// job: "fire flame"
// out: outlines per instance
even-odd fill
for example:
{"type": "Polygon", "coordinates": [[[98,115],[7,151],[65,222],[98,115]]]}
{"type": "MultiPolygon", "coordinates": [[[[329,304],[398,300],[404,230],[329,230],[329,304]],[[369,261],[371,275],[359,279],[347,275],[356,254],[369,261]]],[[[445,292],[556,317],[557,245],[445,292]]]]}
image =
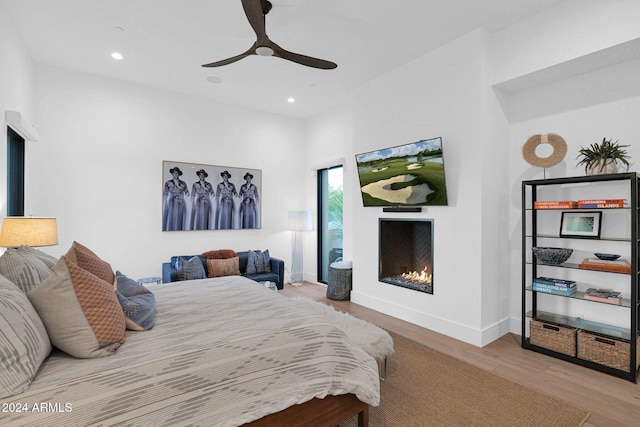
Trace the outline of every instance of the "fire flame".
{"type": "Polygon", "coordinates": [[[400,276],[405,279],[426,284],[431,284],[432,280],[432,275],[428,273],[427,266],[420,273],[413,271],[408,273],[404,273],[400,276]]]}

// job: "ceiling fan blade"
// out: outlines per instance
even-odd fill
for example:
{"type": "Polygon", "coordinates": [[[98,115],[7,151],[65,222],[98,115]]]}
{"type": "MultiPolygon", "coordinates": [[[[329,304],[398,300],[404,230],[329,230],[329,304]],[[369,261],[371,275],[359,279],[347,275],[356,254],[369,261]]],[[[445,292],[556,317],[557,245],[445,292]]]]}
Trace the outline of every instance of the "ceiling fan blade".
{"type": "Polygon", "coordinates": [[[337,66],[337,64],[329,61],[308,56],[294,53],[286,50],[271,41],[270,46],[274,52],[273,56],[288,60],[303,65],[315,68],[322,69],[335,69],[337,66]]]}
{"type": "Polygon", "coordinates": [[[272,7],[272,3],[268,0],[241,0],[244,11],[249,22],[257,37],[256,41],[249,50],[239,55],[223,60],[202,65],[204,67],[218,67],[233,63],[251,55],[269,56],[273,56],[288,60],[302,65],[320,69],[334,69],[338,66],[333,62],[312,57],[295,53],[285,50],[269,39],[266,33],[265,17],[272,7]]]}
{"type": "Polygon", "coordinates": [[[266,38],[265,15],[262,4],[261,0],[242,0],[242,3],[245,13],[250,24],[256,34],[258,39],[266,38]]]}
{"type": "Polygon", "coordinates": [[[254,45],[244,53],[222,60],[202,65],[202,67],[217,67],[227,65],[238,61],[248,56],[255,54],[256,45],[254,42],[254,45]]]}

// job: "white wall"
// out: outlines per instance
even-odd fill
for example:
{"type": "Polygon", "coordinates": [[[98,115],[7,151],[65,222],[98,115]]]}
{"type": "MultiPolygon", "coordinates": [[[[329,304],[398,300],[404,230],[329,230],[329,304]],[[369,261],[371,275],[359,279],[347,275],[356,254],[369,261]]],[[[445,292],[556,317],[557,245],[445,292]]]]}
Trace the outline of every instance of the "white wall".
{"type": "MultiPolygon", "coordinates": [[[[317,209],[317,169],[326,168],[338,165],[343,159],[343,198],[345,202],[343,208],[343,256],[345,260],[352,260],[354,247],[353,228],[354,218],[352,204],[347,201],[360,197],[359,188],[353,185],[353,178],[355,171],[353,148],[353,121],[352,103],[349,101],[307,121],[306,127],[307,135],[307,148],[306,159],[309,166],[308,172],[307,191],[308,196],[307,205],[314,213],[314,224],[317,223],[316,213],[317,209]]],[[[317,281],[317,231],[314,226],[314,232],[305,234],[305,245],[304,249],[305,263],[305,280],[317,281]]]]}
{"type": "MultiPolygon", "coordinates": [[[[640,28],[637,23],[640,18],[640,3],[630,1],[602,2],[596,1],[568,1],[555,8],[513,25],[492,36],[491,53],[492,79],[509,122],[509,212],[508,242],[510,249],[508,282],[512,332],[520,334],[521,320],[521,180],[585,175],[584,167],[576,167],[578,151],[582,147],[609,137],[629,146],[627,150],[632,159],[631,171],[638,171],[640,162],[640,125],[637,119],[640,112],[640,28]],[[568,151],[562,163],[546,170],[532,166],[523,160],[521,148],[530,136],[543,133],[557,133],[567,141],[568,151]],[[548,29],[559,29],[555,33],[548,29]]],[[[598,310],[598,305],[591,305],[592,310],[598,310]]]]}
{"type": "MultiPolygon", "coordinates": [[[[491,235],[497,227],[495,220],[500,209],[493,200],[499,200],[504,181],[496,171],[504,166],[494,149],[501,142],[490,138],[496,135],[495,125],[487,127],[483,115],[495,113],[498,104],[485,99],[491,95],[482,89],[488,84],[486,61],[486,35],[484,31],[475,31],[358,88],[354,95],[354,152],[359,153],[438,136],[442,136],[449,206],[424,207],[421,214],[386,214],[379,208],[364,208],[359,197],[353,199],[355,241],[352,300],[375,309],[477,345],[482,345],[503,333],[501,324],[508,316],[498,308],[499,298],[482,298],[485,286],[501,273],[494,260],[499,259],[499,236],[484,240],[487,226],[491,235]],[[379,217],[434,218],[434,291],[432,295],[379,282],[377,237],[379,217]],[[483,191],[496,191],[485,200],[483,191]]],[[[357,189],[357,177],[352,176],[353,183],[357,189]]]]}
{"type": "MultiPolygon", "coordinates": [[[[289,233],[287,229],[287,210],[300,208],[306,196],[303,180],[291,179],[308,174],[308,166],[299,160],[305,158],[304,125],[302,121],[237,107],[42,65],[36,67],[36,109],[41,139],[31,152],[32,178],[27,193],[33,213],[58,217],[60,245],[47,251],[56,255],[63,254],[74,239],[83,243],[131,277],[160,275],[161,264],[174,255],[196,254],[210,249],[227,248],[238,250],[269,249],[272,256],[285,259],[288,267],[290,254],[289,233]],[[262,170],[262,229],[256,230],[185,231],[161,232],[162,188],[162,160],[219,165],[262,170]]],[[[210,177],[211,183],[220,177],[210,177]]]]}
{"type": "MultiPolygon", "coordinates": [[[[0,131],[0,165],[6,164],[7,160],[5,110],[11,110],[19,112],[33,124],[33,98],[32,94],[33,78],[33,66],[32,61],[13,24],[9,19],[4,7],[0,3],[0,53],[1,57],[0,64],[0,121],[3,125],[0,131]]],[[[6,213],[6,198],[7,178],[6,173],[0,173],[0,217],[4,217],[6,213]]],[[[27,153],[33,143],[26,141],[27,153]]],[[[28,170],[31,166],[27,161],[25,166],[28,170]]]]}

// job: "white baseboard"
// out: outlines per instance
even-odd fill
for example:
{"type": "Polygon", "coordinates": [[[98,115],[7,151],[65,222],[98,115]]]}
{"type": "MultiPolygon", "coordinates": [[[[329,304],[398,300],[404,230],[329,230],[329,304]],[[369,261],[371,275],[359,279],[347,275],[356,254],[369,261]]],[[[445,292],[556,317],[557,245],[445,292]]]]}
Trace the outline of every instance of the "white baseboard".
{"type": "Polygon", "coordinates": [[[391,316],[468,343],[480,347],[482,347],[499,338],[510,331],[510,323],[511,319],[506,318],[495,323],[483,329],[478,329],[446,319],[415,310],[411,308],[395,304],[372,297],[352,290],[351,295],[351,301],[355,303],[391,316]]]}

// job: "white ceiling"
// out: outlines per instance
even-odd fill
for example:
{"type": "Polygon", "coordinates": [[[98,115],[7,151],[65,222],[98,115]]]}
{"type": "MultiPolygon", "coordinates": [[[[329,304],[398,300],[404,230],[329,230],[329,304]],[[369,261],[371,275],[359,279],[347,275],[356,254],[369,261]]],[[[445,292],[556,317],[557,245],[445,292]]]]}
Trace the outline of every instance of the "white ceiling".
{"type": "Polygon", "coordinates": [[[234,56],[247,50],[256,38],[245,16],[240,0],[0,0],[17,28],[35,61],[168,90],[208,97],[221,101],[299,118],[313,116],[347,99],[354,88],[390,70],[479,27],[494,31],[563,0],[274,0],[273,7],[266,20],[267,35],[286,50],[336,62],[339,68],[333,70],[321,70],[305,67],[279,58],[251,56],[233,64],[218,68],[201,68],[203,64],[234,56]],[[126,57],[122,62],[115,62],[109,55],[117,49],[126,57]],[[215,85],[205,80],[211,75],[223,81],[215,85]],[[296,104],[286,103],[289,96],[296,97],[296,104]]]}

